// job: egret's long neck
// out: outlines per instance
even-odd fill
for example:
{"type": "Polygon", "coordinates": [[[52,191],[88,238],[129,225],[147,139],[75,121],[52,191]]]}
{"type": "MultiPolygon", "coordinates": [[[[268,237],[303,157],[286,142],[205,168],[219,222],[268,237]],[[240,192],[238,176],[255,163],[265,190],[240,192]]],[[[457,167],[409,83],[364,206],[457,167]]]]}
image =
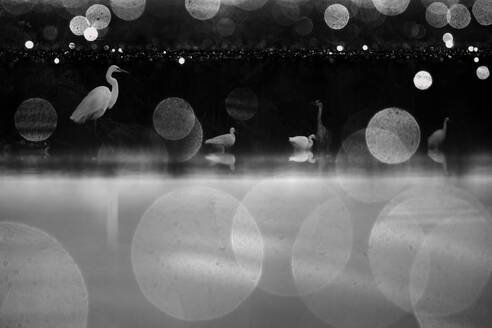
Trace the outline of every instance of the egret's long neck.
{"type": "Polygon", "coordinates": [[[111,96],[110,101],[108,107],[110,109],[114,106],[117,100],[119,92],[119,88],[118,83],[116,79],[112,77],[112,72],[108,72],[106,76],[107,81],[111,86],[111,96]]]}
{"type": "Polygon", "coordinates": [[[323,105],[318,105],[318,115],[317,120],[318,118],[318,123],[321,123],[322,121],[322,117],[323,105]]]}

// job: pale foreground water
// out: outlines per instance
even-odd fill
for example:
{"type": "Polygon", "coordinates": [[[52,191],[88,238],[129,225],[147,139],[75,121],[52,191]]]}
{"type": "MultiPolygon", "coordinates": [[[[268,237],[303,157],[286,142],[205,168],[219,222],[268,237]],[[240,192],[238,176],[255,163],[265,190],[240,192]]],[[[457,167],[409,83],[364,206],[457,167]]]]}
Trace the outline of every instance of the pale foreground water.
{"type": "Polygon", "coordinates": [[[326,327],[341,328],[364,327],[420,327],[425,328],[466,327],[489,327],[492,317],[492,282],[492,223],[489,212],[492,205],[492,175],[483,167],[460,176],[445,176],[440,171],[412,170],[390,175],[296,171],[256,174],[200,172],[178,176],[159,174],[74,175],[14,173],[0,176],[0,327],[326,327]]]}

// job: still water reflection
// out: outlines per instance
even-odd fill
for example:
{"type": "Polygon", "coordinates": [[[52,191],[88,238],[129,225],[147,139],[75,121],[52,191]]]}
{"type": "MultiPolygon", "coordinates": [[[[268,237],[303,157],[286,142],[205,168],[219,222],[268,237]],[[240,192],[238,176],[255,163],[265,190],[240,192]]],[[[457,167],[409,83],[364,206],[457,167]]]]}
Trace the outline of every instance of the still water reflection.
{"type": "Polygon", "coordinates": [[[351,173],[347,165],[330,173],[317,170],[311,163],[294,163],[308,168],[286,166],[274,174],[267,170],[254,174],[230,171],[227,162],[224,170],[195,170],[185,175],[165,175],[154,173],[122,173],[110,176],[101,174],[90,175],[26,173],[3,174],[0,178],[0,308],[2,326],[91,327],[328,327],[341,328],[364,327],[486,327],[492,316],[485,308],[491,304],[492,230],[489,210],[492,205],[491,180],[483,169],[472,170],[465,176],[443,176],[441,171],[411,168],[386,175],[351,173]],[[31,258],[34,264],[22,264],[25,258],[31,258]],[[30,297],[25,296],[28,285],[31,291],[30,297]]]}

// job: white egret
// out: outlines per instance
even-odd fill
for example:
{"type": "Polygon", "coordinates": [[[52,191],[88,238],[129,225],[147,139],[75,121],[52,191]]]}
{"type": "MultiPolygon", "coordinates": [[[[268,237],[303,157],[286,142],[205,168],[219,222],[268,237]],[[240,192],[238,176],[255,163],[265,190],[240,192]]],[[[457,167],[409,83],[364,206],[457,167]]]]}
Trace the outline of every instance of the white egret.
{"type": "Polygon", "coordinates": [[[450,118],[446,117],[443,124],[443,128],[437,130],[433,133],[431,135],[428,139],[428,149],[439,149],[445,141],[447,133],[447,126],[449,119],[450,118]]]}
{"type": "Polygon", "coordinates": [[[227,148],[234,146],[236,140],[235,136],[235,132],[236,132],[235,128],[231,127],[230,129],[230,133],[217,136],[213,138],[211,138],[205,141],[205,144],[209,144],[215,146],[219,148],[223,151],[227,148]]]}
{"type": "Polygon", "coordinates": [[[331,138],[330,133],[326,127],[324,125],[322,121],[323,103],[319,100],[315,100],[312,104],[316,106],[318,110],[317,119],[317,130],[316,134],[317,148],[320,152],[324,152],[329,150],[330,144],[330,140],[331,138]]]}
{"type": "Polygon", "coordinates": [[[70,118],[73,121],[78,124],[82,124],[89,120],[96,120],[103,116],[107,109],[112,109],[117,100],[119,92],[118,81],[112,77],[112,73],[118,72],[129,73],[115,65],[111,65],[107,71],[106,76],[106,80],[111,86],[111,90],[105,86],[99,86],[94,89],[85,97],[72,114],[70,118]]]}
{"type": "Polygon", "coordinates": [[[301,136],[289,137],[289,140],[295,150],[304,151],[310,150],[312,148],[313,144],[313,139],[314,141],[317,137],[313,134],[312,133],[309,137],[301,136]]]}

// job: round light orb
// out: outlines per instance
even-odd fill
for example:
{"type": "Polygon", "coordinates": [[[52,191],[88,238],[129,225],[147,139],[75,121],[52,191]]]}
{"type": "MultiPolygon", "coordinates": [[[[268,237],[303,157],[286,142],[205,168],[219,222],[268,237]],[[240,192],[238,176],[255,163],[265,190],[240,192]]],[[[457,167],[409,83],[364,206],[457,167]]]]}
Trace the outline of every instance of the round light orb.
{"type": "Polygon", "coordinates": [[[489,78],[490,74],[489,68],[486,66],[481,66],[477,68],[476,73],[477,77],[481,80],[485,80],[489,78]]]}
{"type": "Polygon", "coordinates": [[[0,327],[23,327],[27,328],[42,327],[65,328],[63,327],[87,328],[88,306],[88,293],[83,277],[77,265],[59,242],[45,232],[33,227],[18,223],[10,222],[0,222],[0,299],[2,303],[0,310],[0,327]]]}
{"type": "Polygon", "coordinates": [[[410,0],[372,0],[373,3],[375,8],[381,13],[387,16],[394,16],[402,14],[407,8],[410,2],[410,0]]]}
{"type": "Polygon", "coordinates": [[[334,4],[327,7],[324,13],[324,19],[326,24],[332,29],[336,30],[340,30],[344,28],[348,23],[350,18],[350,14],[347,8],[340,4],[334,4]]]}
{"type": "Polygon", "coordinates": [[[445,44],[446,48],[450,49],[454,47],[454,41],[449,41],[445,42],[445,44]]]}
{"type": "Polygon", "coordinates": [[[410,295],[416,317],[422,316],[446,316],[460,312],[475,304],[491,275],[492,267],[492,229],[488,213],[483,209],[477,208],[465,213],[450,213],[450,216],[441,221],[434,229],[430,231],[419,250],[413,263],[410,281],[410,295]]]}
{"type": "Polygon", "coordinates": [[[478,50],[478,47],[474,47],[474,52],[478,52],[479,48],[478,50]]]}
{"type": "Polygon", "coordinates": [[[339,45],[336,47],[337,51],[341,52],[344,51],[344,46],[343,45],[339,45]]]}
{"type": "Polygon", "coordinates": [[[85,39],[90,42],[94,41],[98,38],[99,34],[97,29],[93,27],[88,27],[84,32],[83,34],[85,39]]]}
{"type": "Polygon", "coordinates": [[[353,229],[349,211],[340,197],[333,193],[327,196],[328,200],[313,210],[302,224],[293,246],[292,253],[292,272],[297,289],[300,295],[311,294],[325,287],[329,284],[344,270],[351,255],[353,240],[353,229]]]}
{"type": "Polygon", "coordinates": [[[25,48],[28,49],[29,49],[29,50],[34,48],[34,44],[33,41],[28,40],[28,41],[25,42],[25,48]]]}
{"type": "Polygon", "coordinates": [[[136,20],[142,16],[146,8],[146,0],[110,0],[110,5],[113,12],[117,17],[123,20],[128,21],[132,21],[136,20]]]}
{"type": "Polygon", "coordinates": [[[106,6],[99,4],[94,4],[88,8],[85,15],[90,24],[90,26],[94,28],[99,30],[104,29],[108,27],[111,21],[111,14],[110,10],[106,6]]]}
{"type": "Polygon", "coordinates": [[[54,61],[55,64],[59,64],[60,63],[60,59],[59,58],[55,58],[54,61]]]}
{"type": "Polygon", "coordinates": [[[469,46],[468,49],[469,52],[474,52],[474,47],[473,46],[469,46]]]}
{"type": "Polygon", "coordinates": [[[447,43],[448,42],[453,42],[454,40],[454,38],[452,34],[448,32],[446,33],[444,33],[442,38],[443,42],[447,43]]]}
{"type": "Polygon", "coordinates": [[[19,134],[25,139],[32,142],[41,142],[47,140],[54,132],[57,126],[57,114],[55,109],[47,100],[40,98],[32,98],[26,100],[20,104],[15,114],[14,119],[15,126],[19,134]]]}
{"type": "Polygon", "coordinates": [[[185,138],[174,141],[172,140],[167,140],[166,143],[169,152],[169,156],[171,161],[177,163],[182,163],[191,160],[199,151],[202,145],[203,141],[203,130],[200,121],[195,117],[195,123],[191,131],[185,138]]]}
{"type": "Polygon", "coordinates": [[[88,19],[86,17],[82,16],[76,16],[71,19],[69,26],[71,31],[74,35],[80,36],[84,35],[84,31],[90,27],[90,23],[88,19]]]}
{"type": "Polygon", "coordinates": [[[414,77],[413,81],[416,88],[420,90],[426,90],[430,88],[431,87],[433,83],[433,79],[430,73],[426,71],[418,71],[414,77]]]}
{"type": "Polygon", "coordinates": [[[158,199],[144,214],[138,225],[133,238],[131,250],[131,259],[134,273],[140,289],[149,302],[162,311],[175,318],[187,321],[200,321],[220,318],[235,310],[255,289],[261,276],[263,256],[263,240],[254,219],[245,207],[235,198],[219,190],[205,187],[190,187],[171,192],[158,199]]]}
{"type": "Polygon", "coordinates": [[[191,131],[195,123],[195,115],[193,109],[189,103],[181,98],[171,97],[165,99],[158,104],[155,109],[153,115],[153,124],[156,131],[161,137],[167,140],[179,140],[185,138],[191,131]]]}
{"type": "Polygon", "coordinates": [[[479,24],[484,26],[488,26],[492,24],[492,2],[488,0],[476,0],[473,5],[472,10],[473,14],[475,18],[479,24]]]}
{"type": "Polygon", "coordinates": [[[416,152],[420,143],[420,128],[414,117],[406,111],[398,108],[387,108],[375,114],[370,121],[366,130],[366,140],[369,151],[375,158],[384,163],[389,164],[400,164],[410,159],[416,152]]]}
{"type": "Polygon", "coordinates": [[[474,62],[477,63],[480,61],[479,57],[474,57],[474,62]]]}
{"type": "Polygon", "coordinates": [[[427,7],[425,16],[428,24],[435,28],[440,28],[444,27],[448,24],[447,17],[448,9],[447,5],[441,2],[434,2],[427,7]]]}
{"type": "Polygon", "coordinates": [[[219,20],[216,25],[216,29],[219,34],[223,37],[227,37],[233,35],[235,31],[236,27],[235,23],[232,19],[225,17],[219,20]]]}
{"type": "MultiPolygon", "coordinates": [[[[309,288],[309,283],[304,281],[307,277],[307,273],[302,271],[300,255],[310,241],[305,240],[307,236],[318,223],[327,228],[331,223],[319,222],[320,215],[326,218],[326,213],[323,209],[313,214],[313,216],[301,237],[296,248],[296,271],[299,275],[300,288],[297,287],[294,280],[292,267],[293,247],[299,235],[300,230],[310,213],[327,199],[340,200],[336,194],[324,180],[301,176],[279,176],[261,181],[251,188],[242,201],[245,206],[255,218],[261,232],[268,242],[265,243],[265,258],[262,278],[259,284],[260,288],[273,295],[288,296],[295,296],[309,288]]],[[[312,237],[321,242],[323,234],[331,234],[326,231],[319,231],[317,235],[312,237]]],[[[321,252],[326,251],[326,245],[316,245],[321,252]]],[[[344,208],[339,202],[335,202],[337,209],[344,208]]],[[[316,261],[321,260],[323,255],[317,254],[316,261]]],[[[340,212],[342,218],[347,212],[340,212]]],[[[325,280],[317,280],[318,284],[325,280]]],[[[324,254],[329,258],[329,252],[324,254]]]]}
{"type": "Polygon", "coordinates": [[[447,20],[450,26],[456,29],[463,29],[467,27],[470,23],[471,21],[471,15],[467,7],[462,4],[453,4],[449,9],[447,13],[447,20]]]}
{"type": "Polygon", "coordinates": [[[220,8],[220,4],[221,4],[220,0],[185,0],[185,7],[189,14],[194,18],[200,20],[208,20],[216,16],[220,8]]]}
{"type": "Polygon", "coordinates": [[[69,42],[69,49],[74,50],[76,46],[75,43],[71,42],[70,44],[69,42]]]}
{"type": "Polygon", "coordinates": [[[233,119],[241,121],[245,121],[253,118],[257,111],[258,110],[259,102],[258,98],[255,92],[249,88],[237,88],[231,91],[228,95],[225,101],[225,105],[227,112],[233,119]]]}
{"type": "Polygon", "coordinates": [[[56,26],[50,25],[48,26],[46,26],[43,30],[43,36],[46,40],[51,41],[55,41],[58,36],[58,30],[56,26]]]}
{"type": "Polygon", "coordinates": [[[179,57],[178,62],[180,65],[184,65],[186,61],[184,57],[179,57]]]}
{"type": "Polygon", "coordinates": [[[369,49],[367,45],[363,45],[362,48],[363,51],[367,51],[369,49]]]}

